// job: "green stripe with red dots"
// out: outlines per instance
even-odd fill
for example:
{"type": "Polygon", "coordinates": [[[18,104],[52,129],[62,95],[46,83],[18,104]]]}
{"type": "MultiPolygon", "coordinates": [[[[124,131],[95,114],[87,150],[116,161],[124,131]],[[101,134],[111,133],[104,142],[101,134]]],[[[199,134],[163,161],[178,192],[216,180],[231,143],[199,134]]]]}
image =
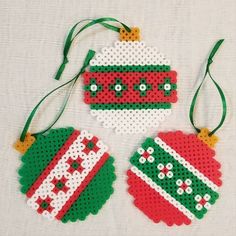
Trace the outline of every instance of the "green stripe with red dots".
{"type": "Polygon", "coordinates": [[[151,138],[147,138],[145,142],[142,145],[142,149],[146,150],[150,147],[154,149],[154,151],[151,155],[155,158],[153,162],[146,161],[141,164],[139,160],[142,155],[137,152],[132,156],[130,160],[131,164],[135,166],[150,178],[158,185],[162,188],[174,198],[183,205],[190,211],[199,219],[203,217],[207,209],[203,207],[201,210],[197,210],[196,206],[198,203],[195,198],[198,195],[203,196],[207,194],[211,196],[209,202],[212,206],[218,197],[218,193],[214,191],[210,188],[191,172],[176,160],[160,146],[151,138]],[[190,179],[192,183],[191,184],[192,192],[189,194],[185,192],[182,194],[178,194],[177,191],[179,187],[176,182],[179,180],[185,181],[186,179],[190,179]],[[170,171],[174,174],[170,179],[167,175],[162,179],[157,176],[161,171],[156,167],[160,164],[166,166],[169,162],[173,166],[170,171]]]}

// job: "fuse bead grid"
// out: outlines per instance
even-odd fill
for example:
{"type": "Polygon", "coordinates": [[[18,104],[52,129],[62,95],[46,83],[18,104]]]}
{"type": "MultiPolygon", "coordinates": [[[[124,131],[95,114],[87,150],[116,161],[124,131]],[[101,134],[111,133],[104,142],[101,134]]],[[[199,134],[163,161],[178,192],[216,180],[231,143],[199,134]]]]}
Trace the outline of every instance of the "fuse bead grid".
{"type": "Polygon", "coordinates": [[[148,138],[130,159],[132,166],[127,172],[129,189],[127,190],[134,198],[134,205],[138,208],[152,220],[157,223],[161,221],[165,222],[168,226],[175,225],[190,224],[194,218],[201,219],[218,198],[218,188],[222,183],[220,179],[221,174],[219,170],[221,164],[214,159],[215,151],[202,141],[194,134],[187,135],[180,131],[175,132],[159,133],[156,138],[148,138]]]}
{"type": "Polygon", "coordinates": [[[107,146],[96,137],[86,131],[79,131],[72,128],[53,129],[45,136],[39,135],[34,143],[22,157],[22,165],[19,171],[21,187],[21,191],[28,197],[27,204],[32,208],[45,217],[49,219],[57,219],[63,222],[83,220],[91,213],[96,215],[101,207],[102,207],[113,192],[112,184],[115,178],[113,162],[114,160],[107,152],[107,146]]]}
{"type": "MultiPolygon", "coordinates": [[[[171,111],[171,103],[177,102],[177,73],[171,70],[169,60],[154,47],[146,47],[145,43],[141,41],[124,41],[120,42],[116,42],[114,47],[106,47],[90,61],[90,71],[83,74],[84,80],[84,99],[85,103],[89,104],[91,109],[91,114],[97,118],[97,120],[102,122],[104,127],[109,128],[115,128],[116,133],[136,133],[145,132],[148,127],[158,127],[159,123],[164,120],[166,116],[170,115],[171,111]]],[[[124,35],[128,34],[125,31],[124,35]]]]}

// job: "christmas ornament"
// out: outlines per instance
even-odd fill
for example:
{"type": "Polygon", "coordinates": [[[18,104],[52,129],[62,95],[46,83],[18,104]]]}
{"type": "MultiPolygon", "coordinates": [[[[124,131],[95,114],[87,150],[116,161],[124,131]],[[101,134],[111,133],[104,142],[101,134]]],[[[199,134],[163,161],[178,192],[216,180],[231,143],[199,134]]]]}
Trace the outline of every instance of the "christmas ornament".
{"type": "MultiPolygon", "coordinates": [[[[48,219],[56,219],[64,222],[80,220],[84,220],[90,213],[95,215],[105,203],[113,192],[112,184],[115,178],[113,162],[114,160],[108,152],[107,146],[95,136],[84,130],[80,131],[73,128],[66,128],[52,129],[53,126],[61,116],[65,108],[75,84],[80,76],[84,72],[90,61],[94,57],[95,51],[89,50],[82,67],[73,79],[59,86],[50,92],[35,106],[27,120],[19,140],[15,143],[15,147],[22,155],[22,164],[19,170],[21,190],[28,198],[27,203],[30,207],[48,219]],[[37,110],[47,97],[61,88],[68,85],[68,91],[62,107],[54,121],[44,130],[40,132],[32,134],[28,133],[29,126],[37,110]]],[[[111,18],[100,18],[95,20],[90,20],[76,33],[77,26],[85,21],[78,22],[71,30],[66,40],[63,62],[58,71],[55,78],[59,80],[68,60],[67,56],[71,45],[80,32],[93,25],[100,24],[107,28],[117,31],[121,29],[106,22],[112,21],[119,22],[115,19],[111,18]]],[[[121,23],[119,23],[129,31],[128,27],[121,23]]]]}
{"type": "Polygon", "coordinates": [[[222,90],[212,77],[210,71],[210,65],[215,54],[223,40],[219,40],[214,47],[208,59],[205,76],[202,82],[195,93],[190,109],[190,120],[193,126],[196,130],[198,134],[187,134],[181,131],[165,132],[159,132],[156,138],[147,138],[142,145],[134,154],[130,160],[132,167],[127,171],[129,188],[128,191],[134,198],[134,205],[138,208],[152,220],[156,223],[163,221],[169,226],[174,225],[190,224],[194,218],[201,219],[215,202],[219,196],[218,190],[222,183],[221,180],[220,163],[216,160],[214,146],[219,139],[213,134],[222,126],[225,119],[226,113],[226,101],[222,90]],[[223,106],[223,114],[219,125],[211,132],[206,128],[199,129],[194,124],[193,114],[196,101],[199,91],[207,75],[211,78],[217,89],[221,97],[223,106]]]}
{"type": "Polygon", "coordinates": [[[158,127],[159,123],[164,120],[166,116],[170,115],[171,111],[171,103],[175,103],[177,99],[176,71],[171,70],[170,62],[163,54],[158,51],[156,47],[147,47],[144,41],[140,41],[139,32],[139,28],[132,28],[130,33],[125,29],[120,30],[120,41],[115,42],[115,47],[104,47],[90,62],[90,66],[89,71],[83,74],[84,80],[84,102],[90,105],[91,113],[97,120],[102,122],[104,127],[109,128],[115,128],[116,133],[139,133],[145,132],[148,127],[158,127]]]}
{"type": "Polygon", "coordinates": [[[27,203],[30,207],[50,220],[55,218],[64,222],[80,220],[84,220],[89,213],[96,214],[112,193],[113,191],[112,184],[115,178],[114,172],[113,159],[107,152],[108,148],[96,137],[84,130],[80,131],[70,128],[61,128],[59,129],[53,129],[46,135],[38,135],[37,139],[34,143],[22,157],[22,165],[19,171],[21,187],[21,191],[28,197],[27,203]]]}

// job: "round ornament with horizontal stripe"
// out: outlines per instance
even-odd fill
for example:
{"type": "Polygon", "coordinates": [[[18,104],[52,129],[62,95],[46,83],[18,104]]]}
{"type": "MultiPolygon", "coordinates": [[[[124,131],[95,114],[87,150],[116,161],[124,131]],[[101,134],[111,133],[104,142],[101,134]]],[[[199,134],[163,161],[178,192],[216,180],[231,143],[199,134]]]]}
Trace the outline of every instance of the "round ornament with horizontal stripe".
{"type": "Polygon", "coordinates": [[[139,28],[132,28],[130,33],[123,29],[120,30],[120,41],[117,41],[113,47],[104,47],[90,62],[90,66],[89,70],[83,74],[84,80],[84,99],[85,103],[90,105],[91,114],[96,117],[98,121],[102,122],[104,127],[109,128],[114,128],[117,133],[144,133],[148,127],[158,127],[159,123],[163,121],[171,112],[171,104],[177,102],[177,84],[176,71],[170,69],[170,61],[155,47],[147,47],[144,41],[140,41],[139,32],[139,28]]]}
{"type": "MultiPolygon", "coordinates": [[[[31,145],[22,157],[22,165],[19,170],[21,190],[28,198],[27,203],[30,207],[48,219],[55,219],[60,220],[65,223],[69,221],[84,220],[90,213],[95,215],[105,203],[113,192],[112,184],[115,179],[113,159],[108,152],[108,148],[101,140],[84,130],[82,131],[75,130],[74,128],[51,129],[47,135],[37,135],[36,140],[32,140],[31,145]]],[[[27,135],[26,141],[31,139],[27,135]]]]}
{"type": "Polygon", "coordinates": [[[160,133],[154,138],[147,138],[140,148],[133,155],[130,160],[132,167],[127,171],[129,188],[128,191],[134,198],[134,205],[152,220],[156,223],[163,222],[170,226],[175,225],[190,224],[194,218],[202,219],[207,212],[219,197],[218,190],[222,183],[220,179],[221,174],[220,170],[220,163],[216,161],[215,156],[214,145],[218,138],[214,135],[209,136],[209,131],[205,128],[198,134],[186,134],[181,131],[160,133]]]}

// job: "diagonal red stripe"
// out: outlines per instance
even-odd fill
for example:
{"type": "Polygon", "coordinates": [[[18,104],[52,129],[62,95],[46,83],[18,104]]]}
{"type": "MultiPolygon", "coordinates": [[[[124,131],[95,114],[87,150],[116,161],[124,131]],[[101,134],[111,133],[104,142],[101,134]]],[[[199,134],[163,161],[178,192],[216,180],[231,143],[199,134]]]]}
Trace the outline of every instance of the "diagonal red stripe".
{"type": "Polygon", "coordinates": [[[47,167],[44,170],[38,178],[30,188],[26,194],[26,195],[28,198],[32,197],[35,192],[39,187],[42,183],[44,179],[46,179],[49,174],[54,167],[56,166],[58,162],[61,158],[66,152],[70,146],[76,139],[79,136],[80,132],[81,131],[75,130],[68,139],[59,150],[47,167]]]}

